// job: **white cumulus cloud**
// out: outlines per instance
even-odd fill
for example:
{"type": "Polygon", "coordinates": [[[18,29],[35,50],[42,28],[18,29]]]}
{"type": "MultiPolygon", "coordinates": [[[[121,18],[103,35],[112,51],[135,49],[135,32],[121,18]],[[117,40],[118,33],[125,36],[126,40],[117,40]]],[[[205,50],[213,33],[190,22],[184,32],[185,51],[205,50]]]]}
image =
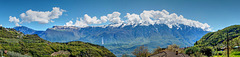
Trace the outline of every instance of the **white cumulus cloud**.
{"type": "Polygon", "coordinates": [[[131,24],[139,23],[143,22],[142,21],[139,15],[135,14],[126,13],[128,14],[124,17],[127,17],[128,18],[127,22],[131,24]]]}
{"type": "Polygon", "coordinates": [[[87,27],[89,25],[84,21],[83,21],[81,17],[80,20],[76,20],[76,24],[75,22],[74,26],[83,27],[87,27]]]}
{"type": "Polygon", "coordinates": [[[22,20],[22,22],[30,22],[28,23],[33,22],[35,22],[33,21],[40,23],[41,24],[45,24],[50,22],[54,22],[52,19],[60,18],[58,17],[61,16],[64,11],[65,13],[65,10],[61,9],[58,7],[54,7],[53,6],[52,11],[34,11],[30,9],[31,10],[26,11],[26,13],[24,13],[20,14],[20,16],[22,20]]]}
{"type": "Polygon", "coordinates": [[[112,12],[114,13],[110,14],[107,15],[107,19],[111,22],[116,24],[121,23],[123,22],[119,16],[122,14],[118,12],[112,12]]]}
{"type": "Polygon", "coordinates": [[[88,16],[90,15],[85,14],[83,19],[81,18],[77,18],[76,22],[74,23],[71,21],[67,22],[64,26],[72,26],[85,27],[92,24],[99,24],[104,23],[108,21],[108,18],[105,16],[101,16],[101,17],[99,20],[96,16],[92,17],[88,16]],[[79,20],[78,21],[78,19],[79,19],[79,20]]]}
{"type": "Polygon", "coordinates": [[[10,16],[9,17],[9,21],[15,23],[15,26],[20,26],[19,23],[20,22],[19,18],[14,17],[10,16]]]}
{"type": "Polygon", "coordinates": [[[81,18],[79,19],[78,17],[75,23],[74,23],[71,21],[67,22],[64,26],[72,26],[83,27],[87,27],[89,25],[85,22],[87,21],[85,21],[81,18]]]}
{"type": "Polygon", "coordinates": [[[100,21],[98,18],[97,20],[97,17],[96,16],[92,17],[91,17],[86,14],[84,16],[84,22],[85,20],[87,24],[100,24],[106,22],[106,20],[103,16],[100,21]]]}
{"type": "MultiPolygon", "coordinates": [[[[164,24],[168,25],[169,28],[172,28],[173,25],[178,26],[180,25],[178,24],[188,25],[188,26],[200,28],[204,30],[209,31],[211,30],[209,25],[207,23],[203,23],[196,21],[188,19],[185,18],[181,15],[178,16],[178,15],[174,13],[170,14],[165,10],[159,11],[149,10],[151,11],[144,10],[140,15],[141,18],[140,21],[136,21],[127,22],[128,23],[142,23],[139,25],[149,25],[153,24],[151,25],[156,24],[164,24]]],[[[139,16],[137,15],[129,17],[127,17],[128,19],[128,21],[131,20],[133,20],[133,18],[139,18],[139,16]]],[[[130,16],[130,14],[125,15],[128,16],[130,16]]]]}
{"type": "Polygon", "coordinates": [[[80,20],[76,20],[76,23],[74,24],[73,25],[72,21],[67,22],[65,25],[66,26],[72,26],[85,27],[92,24],[99,24],[106,23],[108,21],[115,24],[119,24],[123,23],[123,22],[120,17],[119,17],[121,13],[117,12],[113,12],[112,14],[107,14],[107,16],[101,16],[99,20],[96,16],[92,17],[86,14],[85,13],[83,20],[81,17],[80,20]]]}
{"type": "Polygon", "coordinates": [[[66,26],[73,26],[86,27],[92,24],[100,24],[108,22],[111,23],[109,26],[118,27],[122,25],[124,25],[121,27],[128,25],[145,25],[145,26],[157,24],[165,24],[170,28],[174,27],[172,26],[176,26],[180,28],[182,28],[179,26],[180,24],[189,26],[194,27],[200,28],[207,31],[211,31],[210,26],[206,23],[200,23],[202,22],[192,20],[185,18],[181,15],[177,15],[176,13],[171,13],[171,15],[168,11],[164,10],[160,11],[148,10],[144,10],[143,12],[138,15],[139,14],[134,14],[134,13],[132,14],[128,13],[123,17],[125,17],[128,19],[123,21],[120,17],[121,13],[117,12],[114,12],[110,14],[107,14],[107,16],[101,16],[99,20],[96,16],[92,17],[86,14],[84,15],[84,19],[76,20],[76,21],[75,25],[72,21],[67,22],[65,25],[66,26]]]}
{"type": "Polygon", "coordinates": [[[73,26],[73,22],[72,21],[70,21],[68,22],[63,26],[73,26]]]}
{"type": "Polygon", "coordinates": [[[109,19],[105,16],[101,16],[101,20],[103,23],[109,21],[106,19],[109,19]]]}

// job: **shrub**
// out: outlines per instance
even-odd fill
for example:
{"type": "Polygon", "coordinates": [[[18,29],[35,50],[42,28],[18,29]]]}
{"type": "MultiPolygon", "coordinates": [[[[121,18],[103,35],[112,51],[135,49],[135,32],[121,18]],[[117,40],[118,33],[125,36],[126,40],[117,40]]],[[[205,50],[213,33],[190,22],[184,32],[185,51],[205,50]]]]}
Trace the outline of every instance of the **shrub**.
{"type": "Polygon", "coordinates": [[[143,46],[139,46],[141,47],[137,47],[132,53],[133,54],[137,57],[147,57],[151,54],[148,52],[148,48],[143,46]]]}
{"type": "Polygon", "coordinates": [[[169,50],[174,52],[178,50],[179,48],[179,46],[175,44],[171,45],[170,45],[166,48],[169,50]]]}
{"type": "Polygon", "coordinates": [[[160,47],[156,48],[153,53],[154,54],[156,54],[162,52],[163,49],[160,47]]]}
{"type": "Polygon", "coordinates": [[[187,48],[185,51],[185,53],[189,55],[194,54],[195,56],[197,51],[198,52],[201,50],[197,47],[189,47],[191,48],[187,48]]]}
{"type": "Polygon", "coordinates": [[[8,56],[13,57],[32,57],[27,55],[22,55],[22,54],[10,51],[8,51],[7,54],[8,56]]]}
{"type": "Polygon", "coordinates": [[[122,57],[130,57],[130,56],[126,54],[122,54],[122,57]]]}
{"type": "Polygon", "coordinates": [[[204,47],[202,48],[201,48],[200,52],[205,55],[208,56],[212,56],[213,51],[212,48],[208,47],[204,47]]]}

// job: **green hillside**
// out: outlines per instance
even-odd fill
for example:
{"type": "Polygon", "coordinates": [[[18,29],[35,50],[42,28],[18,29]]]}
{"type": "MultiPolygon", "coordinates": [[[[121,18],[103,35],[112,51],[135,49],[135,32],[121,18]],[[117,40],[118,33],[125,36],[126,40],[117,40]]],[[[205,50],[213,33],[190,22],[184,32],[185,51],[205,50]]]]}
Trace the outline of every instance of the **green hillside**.
{"type": "Polygon", "coordinates": [[[203,36],[199,41],[195,42],[194,46],[190,47],[186,49],[185,48],[185,53],[191,55],[189,56],[198,57],[202,57],[206,56],[211,57],[209,56],[214,57],[227,57],[228,54],[230,57],[240,57],[240,46],[239,48],[240,44],[240,25],[233,25],[228,27],[227,27],[221,30],[219,30],[215,32],[210,32],[203,36]],[[228,34],[229,43],[227,47],[227,44],[227,36],[228,34]],[[227,51],[229,51],[229,54],[228,53],[227,51]],[[226,48],[228,47],[229,49],[226,48]]]}
{"type": "Polygon", "coordinates": [[[232,25],[234,26],[230,26],[221,30],[215,31],[217,32],[212,32],[208,33],[202,37],[199,41],[198,41],[193,45],[202,46],[215,46],[224,42],[225,40],[226,42],[227,36],[227,32],[229,36],[229,40],[231,40],[235,38],[238,38],[240,35],[240,25],[232,25]]]}
{"type": "Polygon", "coordinates": [[[24,56],[41,57],[58,56],[62,56],[64,57],[69,56],[73,57],[71,56],[92,57],[105,57],[103,56],[111,57],[115,57],[115,55],[107,49],[106,48],[102,46],[96,45],[90,43],[86,43],[78,41],[71,42],[65,43],[54,43],[44,40],[38,36],[36,35],[24,35],[24,34],[13,29],[8,28],[0,27],[0,55],[3,55],[9,57],[24,56]],[[8,52],[5,52],[6,51],[8,52]]]}

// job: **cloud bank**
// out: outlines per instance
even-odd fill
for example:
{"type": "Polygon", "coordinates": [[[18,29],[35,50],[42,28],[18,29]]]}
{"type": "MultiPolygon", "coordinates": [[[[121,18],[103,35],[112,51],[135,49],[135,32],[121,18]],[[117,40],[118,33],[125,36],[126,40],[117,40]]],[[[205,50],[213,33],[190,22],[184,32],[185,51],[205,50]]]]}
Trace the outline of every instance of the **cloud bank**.
{"type": "Polygon", "coordinates": [[[52,10],[53,11],[44,11],[46,12],[42,11],[32,11],[31,9],[27,11],[25,12],[27,13],[24,13],[20,14],[20,16],[22,20],[22,22],[30,22],[28,23],[35,21],[41,24],[45,24],[50,22],[54,22],[52,19],[60,18],[58,17],[61,16],[63,12],[64,12],[66,11],[57,7],[53,7],[52,10]]]}
{"type": "Polygon", "coordinates": [[[66,10],[61,9],[58,7],[54,7],[53,6],[52,11],[35,11],[31,10],[31,9],[26,11],[25,13],[21,13],[20,15],[21,19],[21,22],[20,22],[19,18],[14,17],[10,16],[9,15],[9,20],[10,22],[14,22],[16,26],[19,26],[19,23],[27,22],[29,23],[34,22],[38,22],[40,24],[46,24],[50,22],[54,22],[52,19],[60,18],[58,17],[61,16],[63,12],[66,12],[66,10]]]}
{"type": "Polygon", "coordinates": [[[81,18],[77,18],[76,22],[74,23],[71,21],[67,22],[64,26],[74,26],[83,27],[87,27],[88,25],[95,24],[99,24],[106,23],[108,21],[113,24],[117,24],[125,22],[121,20],[120,15],[122,13],[116,12],[111,13],[113,14],[107,14],[107,16],[101,16],[99,20],[96,16],[92,17],[86,14],[85,14],[83,19],[81,18]]]}
{"type": "Polygon", "coordinates": [[[64,25],[67,26],[71,26],[86,27],[92,24],[100,24],[104,23],[109,22],[112,24],[108,26],[112,26],[117,27],[121,25],[121,24],[130,25],[143,25],[145,26],[157,24],[164,24],[168,25],[169,28],[172,28],[172,26],[176,26],[180,27],[179,24],[187,25],[188,26],[200,28],[206,31],[211,31],[210,26],[206,23],[201,23],[201,22],[188,19],[184,18],[182,15],[178,15],[175,13],[170,14],[168,11],[164,10],[160,11],[148,10],[144,10],[143,12],[139,14],[136,14],[132,13],[134,14],[127,13],[126,16],[123,16],[128,20],[124,20],[124,22],[119,16],[122,14],[118,12],[114,12],[110,14],[107,14],[107,16],[101,16],[99,20],[96,16],[92,17],[91,17],[86,14],[85,14],[83,19],[80,18],[79,20],[77,19],[75,23],[75,24],[71,21],[68,22],[64,25]]]}

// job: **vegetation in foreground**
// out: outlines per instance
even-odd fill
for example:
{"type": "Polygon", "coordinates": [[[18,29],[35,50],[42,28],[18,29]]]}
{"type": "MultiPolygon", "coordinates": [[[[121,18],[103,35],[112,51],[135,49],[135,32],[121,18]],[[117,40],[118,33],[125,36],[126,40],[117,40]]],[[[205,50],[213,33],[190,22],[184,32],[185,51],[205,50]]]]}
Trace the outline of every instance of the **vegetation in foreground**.
{"type": "Polygon", "coordinates": [[[226,57],[227,55],[227,37],[229,41],[229,56],[232,57],[240,57],[240,46],[239,48],[240,44],[240,25],[232,25],[234,26],[230,26],[221,30],[215,31],[217,32],[212,32],[208,33],[205,35],[198,41],[194,44],[194,46],[187,49],[186,50],[187,53],[193,56],[198,57],[202,57],[202,55],[204,55],[216,57],[226,57]],[[228,34],[228,38],[227,36],[228,34]]]}
{"type": "Polygon", "coordinates": [[[78,41],[71,42],[65,43],[53,43],[45,40],[36,35],[24,35],[24,34],[13,29],[8,28],[0,27],[0,50],[1,56],[12,57],[20,56],[21,57],[42,57],[57,56],[66,57],[71,56],[77,57],[75,56],[86,57],[103,57],[105,56],[110,57],[114,57],[116,56],[107,49],[102,46],[96,45],[90,43],[86,43],[78,41]]]}
{"type": "MultiPolygon", "coordinates": [[[[227,35],[228,33],[229,45],[229,56],[232,57],[240,57],[240,25],[234,25],[223,29],[216,32],[212,32],[208,33],[205,35],[191,47],[181,48],[180,49],[178,45],[169,45],[167,49],[164,49],[166,50],[174,51],[178,50],[180,53],[184,53],[187,54],[192,57],[227,57],[227,39],[227,35]]],[[[163,48],[158,47],[160,48],[155,49],[153,53],[148,52],[148,51],[147,47],[141,46],[137,48],[133,51],[133,54],[137,57],[147,57],[151,55],[156,54],[164,50],[163,48]]]]}
{"type": "MultiPolygon", "coordinates": [[[[171,45],[167,45],[169,46],[166,48],[157,47],[156,50],[155,48],[153,52],[149,52],[147,47],[143,46],[140,46],[135,49],[135,50],[131,53],[137,57],[149,57],[149,56],[157,54],[162,52],[166,50],[174,52],[177,51],[180,53],[184,53],[184,49],[179,48],[179,46],[175,44],[171,45]]],[[[128,55],[127,54],[123,54],[123,56],[121,57],[128,57],[128,55]]]]}

